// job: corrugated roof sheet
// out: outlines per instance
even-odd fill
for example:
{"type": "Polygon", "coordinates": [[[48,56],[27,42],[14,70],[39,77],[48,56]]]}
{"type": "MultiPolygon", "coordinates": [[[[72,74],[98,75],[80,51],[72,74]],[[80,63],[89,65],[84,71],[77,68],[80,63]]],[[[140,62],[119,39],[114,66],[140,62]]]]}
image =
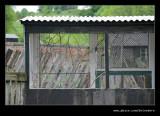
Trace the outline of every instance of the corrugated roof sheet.
{"type": "Polygon", "coordinates": [[[124,21],[129,22],[131,21],[134,22],[139,21],[137,22],[146,21],[144,22],[150,21],[154,21],[154,16],[28,16],[24,18],[19,21],[24,22],[28,21],[31,22],[38,22],[36,21],[44,22],[42,21],[49,22],[126,22],[124,21]]]}

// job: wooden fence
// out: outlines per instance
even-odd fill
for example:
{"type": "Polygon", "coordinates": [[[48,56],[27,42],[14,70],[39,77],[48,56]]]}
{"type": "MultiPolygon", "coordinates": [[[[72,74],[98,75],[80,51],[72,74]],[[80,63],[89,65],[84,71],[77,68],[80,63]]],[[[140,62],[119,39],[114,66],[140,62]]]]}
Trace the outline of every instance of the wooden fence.
{"type": "Polygon", "coordinates": [[[8,105],[23,105],[24,103],[24,90],[26,78],[25,79],[25,74],[23,73],[6,73],[5,80],[5,104],[8,105]]]}
{"type": "Polygon", "coordinates": [[[25,86],[26,78],[24,73],[6,73],[6,78],[5,76],[6,81],[5,98],[5,104],[8,105],[30,105],[28,104],[39,105],[52,105],[81,105],[143,105],[154,105],[155,103],[155,93],[154,89],[100,89],[102,90],[96,89],[85,89],[87,90],[81,89],[78,90],[74,89],[69,89],[71,90],[65,89],[58,90],[54,89],[26,89],[27,95],[24,90],[25,86]]]}
{"type": "MultiPolygon", "coordinates": [[[[5,84],[5,104],[8,105],[13,105],[34,104],[32,105],[39,104],[43,104],[47,105],[51,104],[78,105],[142,105],[140,104],[147,105],[154,105],[155,101],[155,90],[153,89],[142,89],[143,87],[140,89],[127,89],[129,88],[127,85],[126,89],[116,89],[120,87],[109,87],[113,89],[100,89],[102,90],[96,89],[78,89],[80,90],[73,89],[69,90],[65,89],[58,90],[54,89],[30,89],[26,88],[26,94],[24,90],[25,87],[26,79],[24,71],[24,49],[22,45],[6,45],[6,55],[5,59],[7,72],[6,71],[5,84]]],[[[52,57],[49,57],[49,55],[43,54],[43,59],[47,59],[49,60],[47,61],[52,61],[52,57]]],[[[44,63],[44,69],[48,70],[47,68],[51,63],[49,62],[48,63],[44,63]]],[[[117,77],[117,82],[120,83],[119,77],[117,77]]],[[[110,85],[117,85],[110,82],[110,85]]],[[[113,74],[111,75],[115,75],[117,74],[113,74]]],[[[42,78],[44,79],[44,75],[42,78]]],[[[148,85],[147,88],[149,88],[148,85]]]]}

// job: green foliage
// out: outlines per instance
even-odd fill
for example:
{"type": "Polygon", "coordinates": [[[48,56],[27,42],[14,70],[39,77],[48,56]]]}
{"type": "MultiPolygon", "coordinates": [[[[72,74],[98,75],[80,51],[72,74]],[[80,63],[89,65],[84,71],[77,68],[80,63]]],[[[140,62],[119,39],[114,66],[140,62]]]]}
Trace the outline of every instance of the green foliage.
{"type": "MultiPolygon", "coordinates": [[[[124,5],[95,5],[91,6],[91,8],[87,10],[79,10],[76,5],[40,5],[37,13],[27,11],[27,9],[22,9],[22,11],[18,12],[15,13],[11,6],[6,6],[5,19],[5,29],[6,33],[13,33],[17,34],[20,38],[19,41],[23,41],[23,36],[24,38],[23,31],[23,27],[21,23],[20,25],[19,19],[23,18],[27,16],[41,15],[44,16],[84,16],[127,16],[146,15],[154,15],[154,6],[150,5],[124,5]]],[[[70,44],[75,45],[77,42],[73,39],[71,38],[83,38],[78,40],[80,40],[79,44],[88,46],[88,36],[83,36],[86,34],[72,34],[70,37],[70,44]]],[[[44,35],[42,38],[42,42],[44,43],[48,43],[49,41],[49,37],[48,35],[44,35]]],[[[64,44],[66,44],[67,41],[68,43],[68,34],[62,34],[64,39],[64,40],[60,41],[64,44]]],[[[54,37],[55,41],[59,42],[59,36],[54,37]]],[[[51,36],[53,36],[52,33],[51,36]]]]}
{"type": "Polygon", "coordinates": [[[116,6],[115,4],[115,6],[111,5],[112,6],[103,6],[94,14],[97,16],[131,16],[146,15],[154,15],[154,6],[148,5],[149,6],[145,5],[129,5],[123,6],[125,5],[120,5],[116,6]]]}
{"type": "Polygon", "coordinates": [[[83,33],[84,34],[70,33],[71,34],[61,33],[60,34],[58,33],[56,34],[42,34],[41,37],[41,43],[46,44],[58,44],[67,45],[82,46],[89,46],[89,34],[83,33]]]}
{"type": "Polygon", "coordinates": [[[11,6],[6,6],[5,9],[6,13],[5,11],[5,32],[8,33],[14,33],[15,32],[14,29],[15,29],[14,22],[16,22],[16,15],[14,11],[11,6]]]}
{"type": "Polygon", "coordinates": [[[18,10],[16,13],[18,19],[21,19],[27,16],[33,16],[37,14],[33,12],[29,12],[26,8],[23,8],[20,13],[18,10]]]}
{"type": "Polygon", "coordinates": [[[19,21],[17,19],[16,13],[14,11],[11,6],[6,6],[5,9],[5,32],[7,33],[11,33],[15,34],[19,36],[19,41],[23,41],[23,28],[19,21]]]}

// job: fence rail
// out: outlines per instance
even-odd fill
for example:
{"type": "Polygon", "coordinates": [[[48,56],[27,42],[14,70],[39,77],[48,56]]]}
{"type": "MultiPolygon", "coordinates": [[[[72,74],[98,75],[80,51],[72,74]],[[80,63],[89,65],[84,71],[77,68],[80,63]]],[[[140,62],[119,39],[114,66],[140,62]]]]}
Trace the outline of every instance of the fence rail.
{"type": "Polygon", "coordinates": [[[23,105],[24,103],[24,90],[26,79],[26,77],[24,73],[6,73],[5,80],[5,104],[8,105],[23,105]]]}

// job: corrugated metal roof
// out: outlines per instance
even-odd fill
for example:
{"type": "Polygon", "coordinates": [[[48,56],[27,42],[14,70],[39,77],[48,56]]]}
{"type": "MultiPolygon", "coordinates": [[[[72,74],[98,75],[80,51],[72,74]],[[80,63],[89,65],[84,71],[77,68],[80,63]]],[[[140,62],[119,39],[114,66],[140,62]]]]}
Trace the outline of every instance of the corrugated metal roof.
{"type": "Polygon", "coordinates": [[[36,21],[45,22],[43,21],[48,22],[126,22],[124,21],[128,22],[133,21],[131,22],[135,22],[139,21],[137,22],[146,21],[144,22],[150,21],[154,21],[154,16],[28,16],[20,20],[22,22],[27,22],[25,21],[32,22],[38,22],[36,21]]]}

